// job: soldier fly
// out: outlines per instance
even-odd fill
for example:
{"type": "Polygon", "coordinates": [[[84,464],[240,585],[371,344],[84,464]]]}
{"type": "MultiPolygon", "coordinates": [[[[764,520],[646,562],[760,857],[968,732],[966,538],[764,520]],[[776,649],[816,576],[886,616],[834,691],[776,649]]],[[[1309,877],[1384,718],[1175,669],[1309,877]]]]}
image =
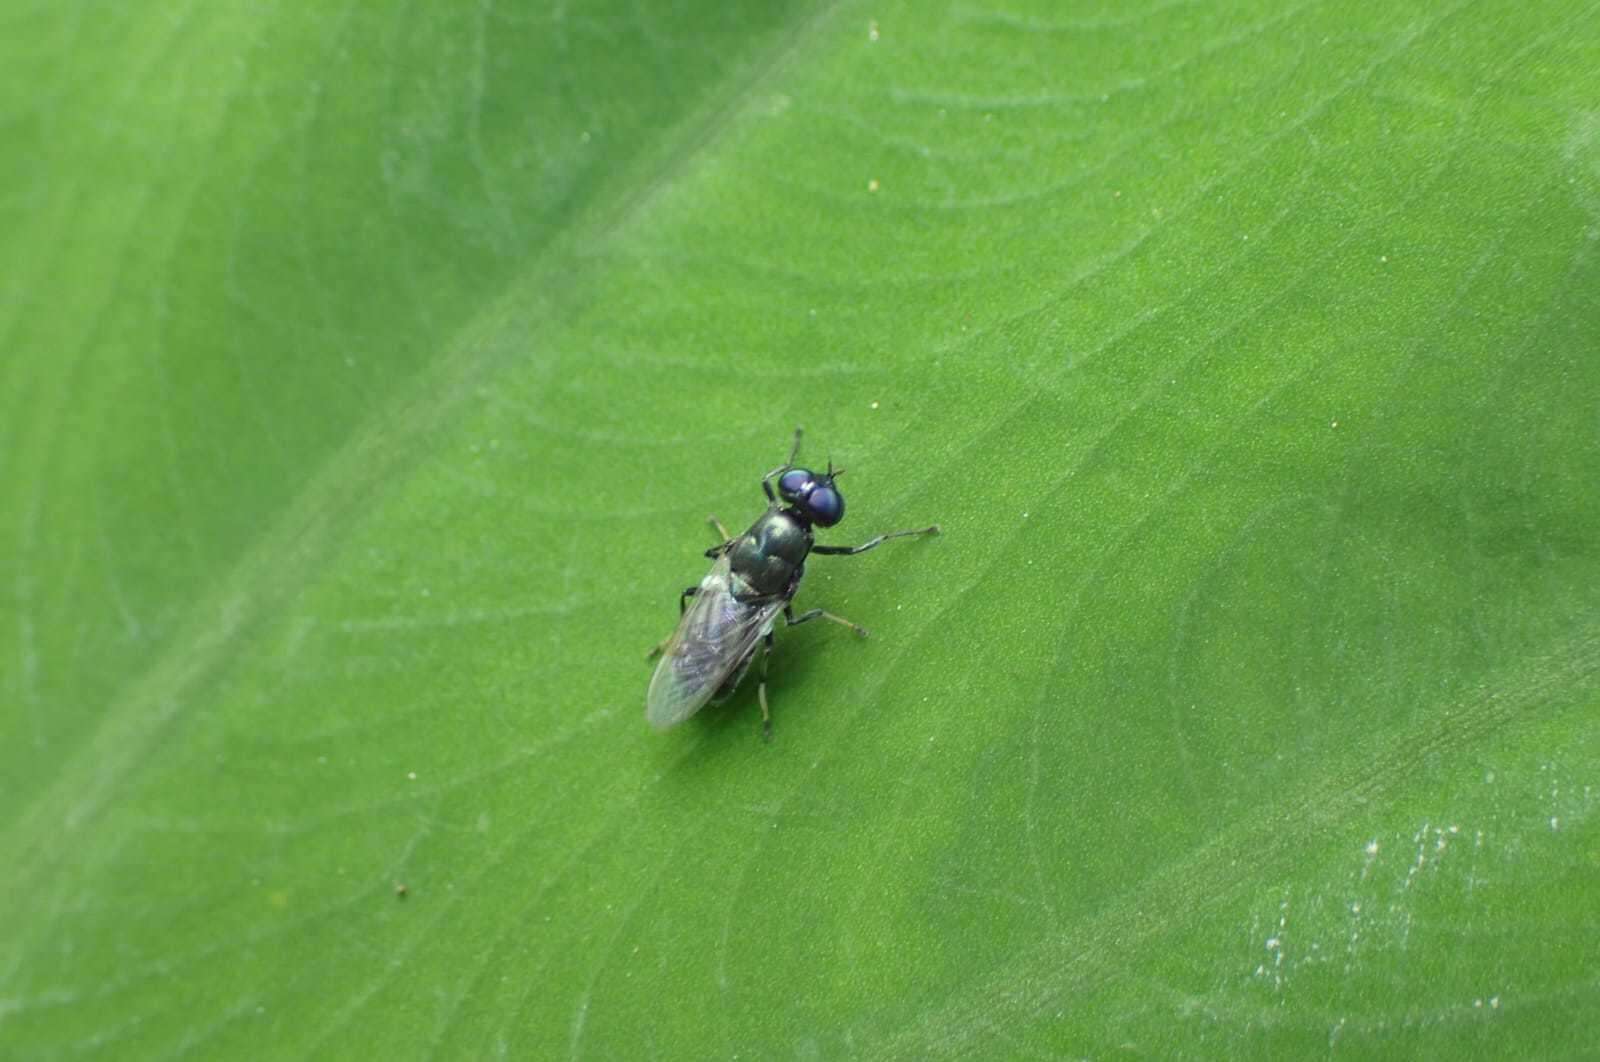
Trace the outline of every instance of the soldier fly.
{"type": "Polygon", "coordinates": [[[863,638],[868,631],[844,618],[816,607],[796,615],[792,606],[809,554],[856,555],[894,538],[939,533],[938,525],[880,535],[854,547],[814,544],[813,527],[832,528],[844,518],[845,504],[836,482],[845,470],[829,468],[822,474],[795,465],[803,432],[797,427],[789,459],[761,479],[770,506],[742,535],[732,537],[714,516],[710,520],[724,540],[705,554],[716,562],[704,579],[680,594],[680,622],[672,635],[649,652],[662,654],[647,693],[646,718],[656,729],[664,729],[683,721],[709,703],[720,703],[733,693],[760,650],[761,672],[758,693],[765,738],[771,739],[771,717],[766,694],[767,660],[772,647],[774,623],[781,612],[788,627],[822,618],[844,625],[863,638]]]}

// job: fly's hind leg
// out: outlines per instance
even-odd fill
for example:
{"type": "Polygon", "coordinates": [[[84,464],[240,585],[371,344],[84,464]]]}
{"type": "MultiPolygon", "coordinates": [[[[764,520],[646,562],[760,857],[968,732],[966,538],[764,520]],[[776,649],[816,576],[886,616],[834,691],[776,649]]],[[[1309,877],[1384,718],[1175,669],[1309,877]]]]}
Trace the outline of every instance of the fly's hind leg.
{"type": "Polygon", "coordinates": [[[850,628],[858,636],[864,638],[868,636],[868,630],[842,617],[819,608],[814,608],[796,616],[791,605],[786,605],[784,612],[785,619],[788,626],[798,625],[820,617],[850,628]]]}
{"type": "MultiPolygon", "coordinates": [[[[680,596],[680,618],[686,609],[687,600],[699,592],[699,586],[693,586],[685,589],[680,596]]],[[[649,660],[660,654],[671,640],[673,635],[669,635],[649,650],[645,659],[649,660]]]]}
{"type": "Polygon", "coordinates": [[[771,652],[773,637],[770,631],[765,636],[762,654],[761,671],[758,687],[758,699],[762,713],[763,727],[763,741],[771,742],[772,735],[772,725],[766,690],[768,659],[771,652]]]}

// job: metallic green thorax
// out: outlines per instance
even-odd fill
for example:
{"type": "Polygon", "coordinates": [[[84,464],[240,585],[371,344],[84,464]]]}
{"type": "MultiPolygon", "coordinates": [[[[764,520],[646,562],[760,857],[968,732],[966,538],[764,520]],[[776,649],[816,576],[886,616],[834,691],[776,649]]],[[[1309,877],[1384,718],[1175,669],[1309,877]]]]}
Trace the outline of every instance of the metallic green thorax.
{"type": "Polygon", "coordinates": [[[729,549],[729,558],[732,571],[761,594],[791,596],[803,571],[804,562],[813,545],[813,534],[810,526],[787,510],[774,507],[762,515],[746,532],[735,539],[729,549]]]}

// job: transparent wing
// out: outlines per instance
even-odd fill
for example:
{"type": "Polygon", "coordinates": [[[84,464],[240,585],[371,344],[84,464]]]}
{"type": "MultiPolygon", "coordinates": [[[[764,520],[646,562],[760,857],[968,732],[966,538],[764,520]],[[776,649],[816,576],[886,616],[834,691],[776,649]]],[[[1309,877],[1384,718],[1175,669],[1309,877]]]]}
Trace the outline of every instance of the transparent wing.
{"type": "Polygon", "coordinates": [[[651,725],[661,730],[679,723],[704,706],[753,649],[785,602],[781,596],[736,597],[735,590],[744,591],[744,582],[732,573],[728,555],[724,553],[706,576],[665,649],[652,678],[647,696],[646,715],[651,725]]]}

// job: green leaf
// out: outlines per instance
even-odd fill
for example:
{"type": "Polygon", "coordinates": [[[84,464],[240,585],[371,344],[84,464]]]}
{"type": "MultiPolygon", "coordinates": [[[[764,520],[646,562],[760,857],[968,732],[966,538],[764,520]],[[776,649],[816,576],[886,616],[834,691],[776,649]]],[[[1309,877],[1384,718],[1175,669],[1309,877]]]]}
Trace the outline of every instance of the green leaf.
{"type": "Polygon", "coordinates": [[[1358,1054],[1560,1056],[1589,1052],[1600,1007],[1600,500],[1600,7],[1570,1],[1437,4],[674,4],[10,4],[0,19],[0,964],[0,1053],[18,1057],[843,1057],[1358,1054]],[[708,512],[743,527],[799,422],[810,460],[848,466],[849,517],[825,542],[940,521],[944,535],[812,562],[797,604],[831,608],[873,630],[865,643],[829,623],[779,633],[769,686],[776,740],[763,744],[753,688],[662,735],[644,725],[645,650],[670,630],[677,592],[704,574],[708,512]]]}

